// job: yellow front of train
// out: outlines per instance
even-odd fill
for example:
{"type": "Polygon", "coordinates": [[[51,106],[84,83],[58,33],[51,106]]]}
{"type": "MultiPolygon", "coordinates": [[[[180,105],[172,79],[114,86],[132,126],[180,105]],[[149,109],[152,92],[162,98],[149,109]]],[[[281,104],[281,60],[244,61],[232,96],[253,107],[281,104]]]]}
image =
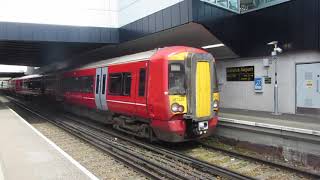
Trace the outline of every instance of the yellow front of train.
{"type": "Polygon", "coordinates": [[[183,133],[180,132],[181,137],[183,135],[185,139],[191,139],[209,136],[212,134],[217,124],[218,118],[217,113],[219,109],[219,96],[215,61],[212,55],[202,51],[197,52],[184,52],[170,55],[168,58],[168,81],[169,83],[168,88],[169,104],[172,115],[172,120],[177,121],[183,121],[184,126],[183,133]]]}

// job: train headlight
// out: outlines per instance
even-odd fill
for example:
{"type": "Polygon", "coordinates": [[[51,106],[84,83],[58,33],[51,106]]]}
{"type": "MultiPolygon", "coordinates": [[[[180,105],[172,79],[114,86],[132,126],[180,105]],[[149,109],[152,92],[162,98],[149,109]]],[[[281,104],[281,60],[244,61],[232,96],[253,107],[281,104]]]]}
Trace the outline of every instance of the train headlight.
{"type": "Polygon", "coordinates": [[[176,103],[173,103],[171,106],[171,111],[174,112],[178,112],[179,110],[180,105],[176,103]]]}
{"type": "Polygon", "coordinates": [[[179,112],[184,112],[184,106],[180,105],[178,109],[179,112]]]}
{"type": "Polygon", "coordinates": [[[214,100],[213,104],[213,108],[218,108],[219,104],[220,103],[216,100],[214,100]]]}
{"type": "Polygon", "coordinates": [[[171,106],[171,111],[175,113],[180,112],[184,112],[184,106],[180,105],[177,103],[173,103],[171,106]]]}

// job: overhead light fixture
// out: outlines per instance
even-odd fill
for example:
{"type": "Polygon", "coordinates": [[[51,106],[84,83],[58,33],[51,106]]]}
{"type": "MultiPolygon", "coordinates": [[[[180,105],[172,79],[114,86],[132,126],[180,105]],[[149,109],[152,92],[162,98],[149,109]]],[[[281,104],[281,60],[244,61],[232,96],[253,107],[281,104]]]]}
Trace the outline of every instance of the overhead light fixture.
{"type": "Polygon", "coordinates": [[[224,44],[220,43],[221,44],[216,44],[204,46],[201,48],[205,49],[208,49],[221,47],[226,46],[224,44]]]}

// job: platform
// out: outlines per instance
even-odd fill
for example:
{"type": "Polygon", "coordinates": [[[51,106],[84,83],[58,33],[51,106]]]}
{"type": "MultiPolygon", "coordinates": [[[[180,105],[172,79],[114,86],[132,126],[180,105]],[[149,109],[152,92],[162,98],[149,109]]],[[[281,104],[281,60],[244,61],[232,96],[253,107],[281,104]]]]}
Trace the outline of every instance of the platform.
{"type": "Polygon", "coordinates": [[[12,110],[6,106],[6,99],[0,96],[0,180],[11,180],[30,179],[34,180],[41,179],[69,179],[98,179],[52,142],[45,137],[38,131],[35,129],[22,118],[12,110]]]}
{"type": "Polygon", "coordinates": [[[282,156],[285,160],[297,162],[311,167],[315,166],[319,166],[320,159],[318,158],[320,155],[320,117],[316,116],[302,115],[284,114],[276,116],[269,112],[265,112],[233,109],[221,109],[217,130],[215,135],[224,139],[231,140],[235,143],[253,147],[260,150],[264,149],[268,149],[282,156]]]}
{"type": "Polygon", "coordinates": [[[276,116],[269,112],[255,111],[235,109],[221,109],[221,111],[219,114],[221,122],[226,122],[246,125],[259,127],[266,128],[275,129],[292,132],[307,134],[313,135],[320,136],[320,117],[317,116],[307,115],[281,114],[282,115],[276,116]]]}

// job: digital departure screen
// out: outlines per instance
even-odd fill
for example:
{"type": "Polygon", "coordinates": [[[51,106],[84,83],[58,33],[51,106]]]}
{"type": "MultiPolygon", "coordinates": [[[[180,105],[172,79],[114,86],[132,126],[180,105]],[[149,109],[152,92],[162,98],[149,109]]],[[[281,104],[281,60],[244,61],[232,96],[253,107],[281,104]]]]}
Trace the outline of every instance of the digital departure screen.
{"type": "Polygon", "coordinates": [[[254,66],[244,66],[242,67],[232,67],[226,68],[227,77],[227,81],[254,81],[254,66]]]}

